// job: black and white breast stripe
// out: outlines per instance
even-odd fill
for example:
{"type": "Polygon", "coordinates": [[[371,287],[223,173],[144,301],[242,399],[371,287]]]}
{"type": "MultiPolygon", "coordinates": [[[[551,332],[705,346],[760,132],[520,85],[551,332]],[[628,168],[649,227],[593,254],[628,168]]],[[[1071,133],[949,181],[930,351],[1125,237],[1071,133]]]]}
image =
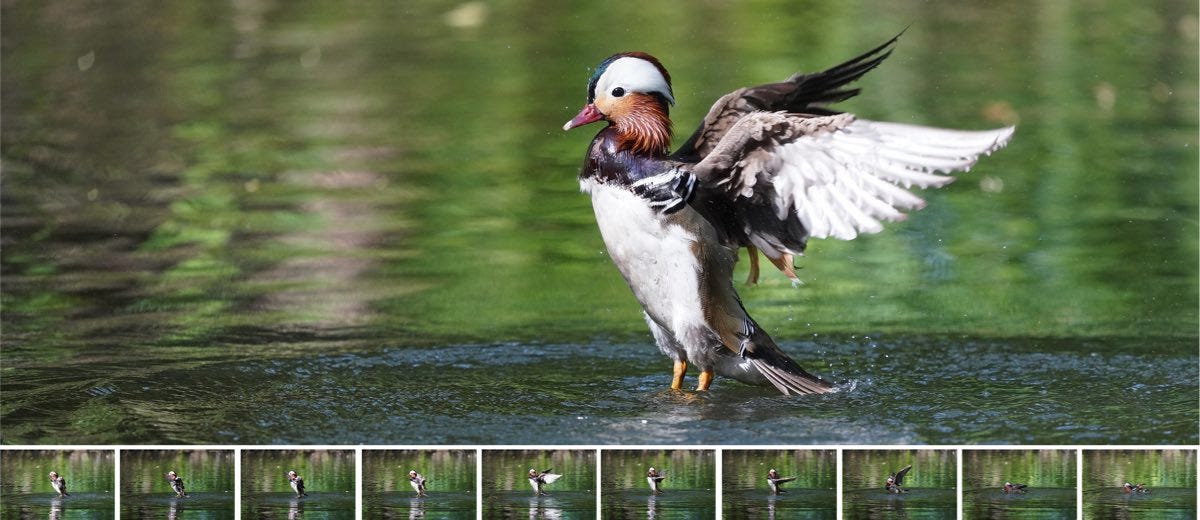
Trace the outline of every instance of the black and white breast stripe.
{"type": "Polygon", "coordinates": [[[680,167],[676,167],[663,173],[647,177],[639,180],[630,185],[633,193],[649,201],[649,205],[665,214],[670,214],[680,210],[690,202],[695,194],[696,178],[689,170],[680,167]]]}

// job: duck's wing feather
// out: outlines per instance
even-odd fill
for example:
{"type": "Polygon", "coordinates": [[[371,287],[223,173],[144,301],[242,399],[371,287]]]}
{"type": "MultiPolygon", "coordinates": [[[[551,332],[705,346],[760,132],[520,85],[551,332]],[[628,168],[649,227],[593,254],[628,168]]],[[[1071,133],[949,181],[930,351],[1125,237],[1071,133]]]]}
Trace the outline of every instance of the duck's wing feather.
{"type": "Polygon", "coordinates": [[[967,170],[981,157],[1006,145],[1015,127],[984,131],[962,131],[858,119],[850,113],[819,117],[778,112],[757,112],[744,116],[729,130],[709,155],[693,166],[692,172],[700,182],[700,194],[694,206],[727,234],[730,241],[739,246],[755,246],[774,260],[801,253],[809,237],[851,239],[862,233],[874,233],[882,230],[882,222],[903,220],[905,210],[921,209],[925,201],[909,192],[912,187],[927,188],[943,186],[954,179],[943,174],[967,170]]]}
{"type": "Polygon", "coordinates": [[[894,480],[894,484],[899,487],[902,483],[903,479],[907,473],[911,470],[912,466],[909,465],[897,471],[894,480]]]}
{"type": "Polygon", "coordinates": [[[548,471],[544,473],[543,472],[542,477],[543,481],[547,484],[553,483],[557,480],[563,476],[560,474],[553,474],[548,471]]]}
{"type": "Polygon", "coordinates": [[[845,100],[858,94],[860,89],[850,89],[845,86],[858,79],[877,66],[891,54],[892,47],[901,35],[896,36],[879,46],[850,60],[821,72],[805,74],[798,73],[781,82],[739,89],[720,98],[713,106],[690,138],[680,147],[674,156],[692,161],[698,160],[708,155],[731,128],[745,115],[759,111],[782,111],[800,113],[818,113],[831,114],[836,112],[823,109],[825,105],[845,100]]]}
{"type": "Polygon", "coordinates": [[[789,482],[796,480],[797,477],[787,477],[783,478],[769,479],[778,484],[789,482]]]}

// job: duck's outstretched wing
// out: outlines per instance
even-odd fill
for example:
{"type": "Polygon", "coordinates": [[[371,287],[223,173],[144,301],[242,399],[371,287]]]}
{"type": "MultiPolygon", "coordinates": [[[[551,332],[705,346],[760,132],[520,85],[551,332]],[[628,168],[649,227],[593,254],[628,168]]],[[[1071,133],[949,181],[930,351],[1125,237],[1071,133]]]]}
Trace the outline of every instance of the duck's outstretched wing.
{"type": "Polygon", "coordinates": [[[885,43],[859,56],[821,72],[805,74],[798,73],[781,82],[739,89],[720,98],[713,106],[693,134],[675,153],[676,157],[689,162],[694,162],[708,155],[731,128],[745,115],[759,111],[783,111],[796,113],[827,114],[835,113],[822,107],[856,96],[861,89],[844,88],[877,66],[890,55],[893,46],[901,35],[897,35],[885,43]]]}
{"type": "Polygon", "coordinates": [[[965,131],[862,120],[849,113],[818,117],[778,112],[758,112],[743,116],[706,157],[691,168],[701,187],[693,206],[723,231],[732,245],[757,247],[783,269],[784,260],[790,269],[790,256],[803,252],[808,238],[854,239],[859,233],[874,233],[882,230],[882,222],[903,220],[905,210],[921,209],[925,201],[909,192],[912,187],[927,188],[943,186],[954,179],[942,174],[968,170],[980,157],[1006,145],[1015,127],[983,131],[965,131]]]}
{"type": "Polygon", "coordinates": [[[894,481],[894,485],[898,486],[902,485],[903,479],[907,473],[911,470],[912,466],[908,465],[901,469],[895,474],[894,481]]]}
{"type": "Polygon", "coordinates": [[[541,475],[542,479],[546,484],[551,484],[563,476],[560,474],[553,474],[548,470],[541,475]]]}
{"type": "Polygon", "coordinates": [[[777,484],[780,484],[790,482],[796,480],[797,477],[784,477],[786,478],[768,479],[777,484]]]}

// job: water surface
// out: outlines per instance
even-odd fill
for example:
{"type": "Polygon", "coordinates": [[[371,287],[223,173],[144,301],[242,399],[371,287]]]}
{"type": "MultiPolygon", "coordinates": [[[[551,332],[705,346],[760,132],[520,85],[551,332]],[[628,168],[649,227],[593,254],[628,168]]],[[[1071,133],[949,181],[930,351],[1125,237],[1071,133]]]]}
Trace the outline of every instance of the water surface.
{"type": "Polygon", "coordinates": [[[476,463],[474,450],[363,450],[363,516],[368,519],[391,518],[399,516],[418,517],[430,520],[471,520],[476,518],[476,463]],[[426,478],[426,497],[417,497],[407,477],[409,470],[415,470],[426,478]]]}
{"type": "Polygon", "coordinates": [[[114,518],[115,468],[113,450],[2,450],[0,457],[0,517],[9,518],[93,519],[101,520],[114,518]],[[60,498],[49,483],[49,471],[55,471],[66,480],[68,496],[60,498]]]}
{"type": "Polygon", "coordinates": [[[974,5],[910,0],[882,7],[871,1],[643,6],[635,18],[602,3],[567,6],[557,2],[434,4],[359,3],[348,9],[317,1],[204,3],[122,2],[120,6],[55,0],[3,3],[0,19],[0,290],[2,443],[398,443],[529,443],[528,424],[545,428],[537,443],[877,443],[1197,444],[1198,339],[1197,6],[1185,0],[974,5]],[[943,191],[922,194],[930,205],[882,233],[850,242],[814,241],[799,263],[800,288],[771,272],[742,294],[750,313],[803,365],[842,384],[839,394],[790,400],[721,380],[707,396],[668,393],[669,364],[653,347],[633,298],[606,256],[586,197],[574,178],[592,130],[559,131],[584,100],[589,67],[616,50],[643,49],[660,56],[674,77],[676,134],[686,136],[720,94],[835,64],[885,40],[908,26],[893,57],[858,84],[864,94],[842,105],[863,117],[973,129],[1018,124],[1015,140],[943,191]]]}

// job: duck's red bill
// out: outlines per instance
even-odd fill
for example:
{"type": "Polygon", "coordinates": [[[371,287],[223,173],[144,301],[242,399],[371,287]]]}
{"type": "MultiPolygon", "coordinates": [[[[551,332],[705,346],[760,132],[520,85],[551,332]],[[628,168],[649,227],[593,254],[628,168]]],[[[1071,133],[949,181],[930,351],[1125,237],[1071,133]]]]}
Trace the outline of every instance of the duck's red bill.
{"type": "Polygon", "coordinates": [[[572,119],[563,126],[564,131],[588,124],[599,120],[603,118],[603,114],[601,114],[594,104],[589,103],[572,119]]]}

